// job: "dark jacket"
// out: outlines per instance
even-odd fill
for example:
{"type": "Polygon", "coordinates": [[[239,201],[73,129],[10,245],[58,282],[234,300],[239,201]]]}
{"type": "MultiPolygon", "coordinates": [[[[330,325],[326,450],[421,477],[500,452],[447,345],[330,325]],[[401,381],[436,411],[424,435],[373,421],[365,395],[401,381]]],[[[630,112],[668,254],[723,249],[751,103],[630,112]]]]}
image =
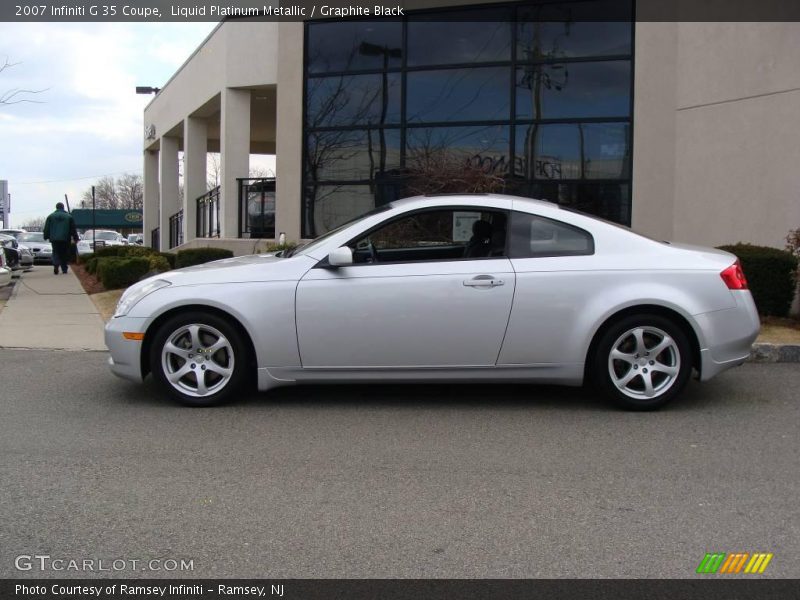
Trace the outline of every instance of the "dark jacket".
{"type": "Polygon", "coordinates": [[[44,228],[43,234],[44,240],[55,241],[62,241],[67,242],[71,239],[77,242],[79,240],[74,219],[70,214],[63,210],[58,209],[47,217],[44,228]]]}

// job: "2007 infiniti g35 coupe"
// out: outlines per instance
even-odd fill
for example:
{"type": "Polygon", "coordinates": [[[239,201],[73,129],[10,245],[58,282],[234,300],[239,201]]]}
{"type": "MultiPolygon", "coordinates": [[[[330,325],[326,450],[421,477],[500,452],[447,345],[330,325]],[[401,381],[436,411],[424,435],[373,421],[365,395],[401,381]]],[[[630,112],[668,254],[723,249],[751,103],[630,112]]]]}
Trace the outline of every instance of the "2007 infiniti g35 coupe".
{"type": "Polygon", "coordinates": [[[652,241],[619,226],[542,201],[497,195],[444,195],[405,199],[381,207],[282,256],[258,255],[223,260],[153,276],[127,289],[104,333],[113,373],[140,382],[149,372],[178,401],[193,406],[211,405],[230,398],[250,378],[256,378],[259,389],[306,382],[452,382],[477,381],[537,382],[577,385],[589,379],[609,398],[627,409],[646,410],[662,406],[681,392],[694,369],[703,381],[745,361],[760,327],[755,307],[736,256],[718,250],[652,241]]]}

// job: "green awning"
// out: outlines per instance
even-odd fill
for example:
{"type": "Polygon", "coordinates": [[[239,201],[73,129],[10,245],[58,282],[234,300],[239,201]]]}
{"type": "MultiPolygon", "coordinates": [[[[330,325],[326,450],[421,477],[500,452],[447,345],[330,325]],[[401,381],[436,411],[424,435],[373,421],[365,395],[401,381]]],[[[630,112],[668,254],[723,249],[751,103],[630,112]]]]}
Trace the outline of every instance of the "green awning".
{"type": "Polygon", "coordinates": [[[141,209],[118,210],[105,209],[93,211],[90,209],[74,209],[71,213],[78,229],[85,229],[94,227],[100,229],[141,229],[143,225],[143,213],[141,209]]]}

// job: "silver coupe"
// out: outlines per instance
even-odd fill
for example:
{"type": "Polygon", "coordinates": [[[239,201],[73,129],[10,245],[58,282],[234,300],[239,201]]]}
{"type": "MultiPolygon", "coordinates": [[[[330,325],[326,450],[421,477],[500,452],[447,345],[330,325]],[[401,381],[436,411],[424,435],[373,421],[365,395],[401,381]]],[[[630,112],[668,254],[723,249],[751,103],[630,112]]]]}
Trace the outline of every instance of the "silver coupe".
{"type": "Polygon", "coordinates": [[[126,291],[104,333],[113,373],[138,382],[151,373],[163,389],[184,405],[207,406],[232,398],[250,380],[261,390],[298,383],[409,382],[521,382],[578,385],[590,382],[621,407],[636,410],[654,410],[679,395],[694,371],[702,382],[746,361],[760,322],[737,257],[719,250],[651,240],[617,225],[543,201],[491,194],[416,197],[387,204],[306,244],[282,254],[239,257],[165,273],[135,284],[126,291]]]}

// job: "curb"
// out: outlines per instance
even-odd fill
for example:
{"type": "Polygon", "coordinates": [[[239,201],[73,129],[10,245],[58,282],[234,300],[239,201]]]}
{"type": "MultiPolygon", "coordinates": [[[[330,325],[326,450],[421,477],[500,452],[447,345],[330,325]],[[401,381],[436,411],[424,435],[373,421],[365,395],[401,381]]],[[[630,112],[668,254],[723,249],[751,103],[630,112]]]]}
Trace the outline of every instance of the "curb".
{"type": "Polygon", "coordinates": [[[800,345],[794,344],[786,344],[754,343],[751,354],[747,362],[760,363],[800,363],[800,345]]]}

